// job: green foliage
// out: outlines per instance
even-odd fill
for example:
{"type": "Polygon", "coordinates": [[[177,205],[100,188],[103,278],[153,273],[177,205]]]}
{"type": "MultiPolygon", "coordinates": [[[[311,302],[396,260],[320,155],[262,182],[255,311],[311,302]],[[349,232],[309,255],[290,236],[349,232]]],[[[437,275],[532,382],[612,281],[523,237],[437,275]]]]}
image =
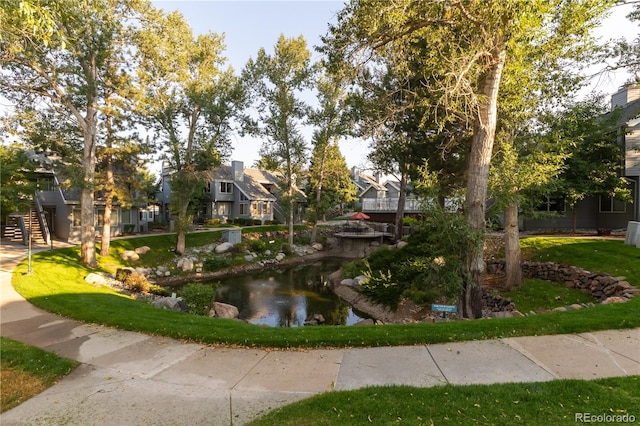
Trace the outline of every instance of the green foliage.
{"type": "Polygon", "coordinates": [[[365,295],[375,302],[389,306],[394,310],[397,306],[401,293],[401,287],[392,277],[391,271],[387,270],[386,274],[384,271],[371,271],[370,269],[363,272],[366,279],[361,285],[360,288],[361,293],[365,295]]]}
{"type": "Polygon", "coordinates": [[[363,259],[357,259],[353,261],[346,264],[342,266],[343,276],[346,278],[353,278],[357,276],[361,275],[367,270],[369,266],[367,261],[363,259]]]}
{"type": "Polygon", "coordinates": [[[267,249],[268,248],[268,244],[266,240],[261,238],[259,239],[249,240],[248,242],[248,246],[249,250],[255,253],[260,254],[264,253],[267,249]]]}
{"type": "Polygon", "coordinates": [[[10,145],[8,146],[0,145],[0,182],[4,183],[0,194],[0,209],[5,216],[14,211],[25,211],[29,208],[36,186],[34,180],[29,175],[35,168],[36,163],[30,162],[23,147],[16,145],[10,145]]]}
{"type": "Polygon", "coordinates": [[[216,271],[224,268],[230,265],[230,261],[229,261],[228,257],[218,256],[206,259],[203,263],[203,267],[205,271],[210,272],[216,271]]]}
{"type": "Polygon", "coordinates": [[[208,284],[192,283],[187,285],[181,290],[180,295],[185,303],[190,308],[190,312],[199,315],[207,315],[212,305],[215,294],[215,290],[213,286],[208,284]]]}
{"type": "Polygon", "coordinates": [[[309,235],[296,235],[294,238],[294,243],[298,245],[307,245],[311,243],[311,240],[309,235]]]}
{"type": "MultiPolygon", "coordinates": [[[[368,261],[371,270],[380,284],[381,278],[393,276],[394,285],[382,285],[379,289],[381,296],[370,296],[381,303],[387,298],[389,304],[393,306],[401,295],[409,297],[418,303],[427,303],[443,297],[449,300],[457,300],[467,280],[466,260],[468,252],[479,240],[479,235],[470,231],[463,216],[457,213],[451,213],[434,208],[429,219],[418,224],[419,229],[408,237],[408,246],[398,250],[378,249],[370,255],[368,261]]],[[[367,290],[368,294],[376,293],[376,287],[371,284],[367,290]]]]}
{"type": "Polygon", "coordinates": [[[283,243],[280,250],[281,250],[281,252],[288,256],[292,254],[292,250],[291,246],[287,243],[283,243]]]}
{"type": "Polygon", "coordinates": [[[140,293],[148,293],[150,290],[150,283],[144,275],[135,272],[130,274],[125,278],[124,283],[127,289],[133,292],[140,293]]]}

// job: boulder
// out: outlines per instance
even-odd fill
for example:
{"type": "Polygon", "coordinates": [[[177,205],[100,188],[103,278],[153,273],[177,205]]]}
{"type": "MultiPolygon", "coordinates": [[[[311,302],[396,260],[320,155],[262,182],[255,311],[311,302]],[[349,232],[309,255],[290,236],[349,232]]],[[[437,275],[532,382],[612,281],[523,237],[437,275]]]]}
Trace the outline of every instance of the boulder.
{"type": "Polygon", "coordinates": [[[181,300],[176,298],[170,297],[161,297],[153,301],[153,305],[159,308],[179,312],[189,312],[189,307],[181,300]]]}
{"type": "Polygon", "coordinates": [[[184,258],[181,267],[182,271],[188,272],[192,271],[194,267],[194,263],[192,259],[188,258],[184,258]]]}
{"type": "Polygon", "coordinates": [[[348,286],[354,286],[354,280],[352,279],[343,279],[340,283],[341,285],[348,286]]]}
{"type": "Polygon", "coordinates": [[[121,259],[127,261],[135,261],[139,260],[139,256],[135,251],[131,250],[126,250],[121,253],[120,256],[121,259]]]}
{"type": "Polygon", "coordinates": [[[105,285],[107,284],[107,281],[105,277],[99,274],[95,273],[91,273],[84,278],[85,282],[98,286],[105,285]]]}
{"type": "Polygon", "coordinates": [[[325,323],[325,319],[323,315],[321,314],[315,314],[305,319],[304,326],[306,326],[321,325],[325,323]]]}
{"type": "Polygon", "coordinates": [[[316,242],[311,245],[311,246],[314,250],[318,251],[322,251],[324,248],[322,244],[318,242],[316,242]]]}
{"type": "Polygon", "coordinates": [[[215,252],[219,254],[224,253],[228,251],[233,248],[233,244],[228,242],[225,242],[215,247],[215,252]]]}
{"type": "Polygon", "coordinates": [[[396,245],[397,248],[400,249],[401,249],[407,246],[409,244],[405,241],[398,241],[396,245]]]}
{"type": "Polygon", "coordinates": [[[222,318],[237,319],[239,315],[238,308],[232,305],[227,304],[219,302],[215,302],[209,313],[209,317],[217,317],[222,318]]]}
{"type": "Polygon", "coordinates": [[[277,260],[278,262],[283,260],[286,256],[284,253],[278,253],[275,258],[276,262],[277,260]]]}
{"type": "Polygon", "coordinates": [[[142,246],[137,248],[133,251],[138,254],[145,254],[147,253],[151,250],[150,247],[146,246],[142,246]]]}
{"type": "Polygon", "coordinates": [[[609,297],[602,302],[602,304],[624,303],[627,301],[627,300],[621,297],[613,296],[615,297],[609,297]]]}

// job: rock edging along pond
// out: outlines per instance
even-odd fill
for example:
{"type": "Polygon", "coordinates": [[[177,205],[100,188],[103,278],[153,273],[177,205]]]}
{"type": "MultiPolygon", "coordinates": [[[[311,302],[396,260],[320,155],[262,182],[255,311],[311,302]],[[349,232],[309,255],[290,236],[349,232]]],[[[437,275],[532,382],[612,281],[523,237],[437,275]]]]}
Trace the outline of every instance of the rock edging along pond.
{"type": "Polygon", "coordinates": [[[163,277],[155,278],[155,284],[168,287],[175,286],[179,286],[188,283],[194,282],[209,281],[214,279],[247,274],[260,271],[265,269],[269,269],[293,266],[318,260],[325,258],[338,258],[353,259],[358,258],[357,254],[347,253],[335,250],[326,250],[300,256],[294,256],[285,258],[279,262],[267,263],[263,264],[257,263],[250,263],[221,269],[217,271],[203,272],[177,276],[163,277]]]}

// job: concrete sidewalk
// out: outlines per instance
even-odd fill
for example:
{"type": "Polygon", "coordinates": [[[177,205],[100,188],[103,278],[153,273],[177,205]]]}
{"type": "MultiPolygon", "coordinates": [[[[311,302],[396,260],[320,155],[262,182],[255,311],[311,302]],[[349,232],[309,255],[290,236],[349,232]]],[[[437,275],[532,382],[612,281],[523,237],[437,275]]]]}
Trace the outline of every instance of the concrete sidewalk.
{"type": "Polygon", "coordinates": [[[20,297],[10,285],[11,270],[25,251],[1,247],[0,334],[82,362],[81,366],[55,386],[0,416],[2,426],[24,424],[111,425],[170,424],[193,425],[241,425],[274,408],[323,392],[393,384],[427,387],[447,384],[461,384],[547,381],[559,378],[589,379],[640,374],[640,329],[553,336],[528,337],[431,345],[351,349],[277,351],[214,347],[80,323],[39,310],[20,297]]]}

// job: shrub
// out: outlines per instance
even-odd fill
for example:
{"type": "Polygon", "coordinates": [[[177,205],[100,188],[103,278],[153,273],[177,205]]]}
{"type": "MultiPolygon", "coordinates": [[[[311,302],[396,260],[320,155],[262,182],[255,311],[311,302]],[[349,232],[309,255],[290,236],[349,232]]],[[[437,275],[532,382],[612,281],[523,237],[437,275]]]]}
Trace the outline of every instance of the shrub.
{"type": "Polygon", "coordinates": [[[124,283],[127,289],[133,292],[140,293],[148,293],[150,289],[150,283],[144,275],[134,272],[126,277],[124,283]]]}
{"type": "Polygon", "coordinates": [[[217,226],[221,224],[221,220],[218,218],[214,219],[210,219],[206,221],[206,225],[211,226],[217,226]]]}
{"type": "Polygon", "coordinates": [[[363,272],[367,270],[367,265],[365,260],[361,259],[357,259],[342,266],[343,276],[346,278],[353,278],[363,274],[363,272]]]}
{"type": "Polygon", "coordinates": [[[227,257],[215,257],[207,259],[203,262],[203,267],[205,271],[209,271],[210,272],[219,270],[229,266],[229,261],[227,257]]]}
{"type": "Polygon", "coordinates": [[[402,292],[401,287],[392,277],[392,273],[388,269],[386,273],[382,271],[372,271],[369,269],[363,272],[367,280],[361,284],[360,289],[361,293],[368,297],[375,302],[389,306],[395,310],[399,301],[402,292]]]}
{"type": "Polygon", "coordinates": [[[294,242],[299,245],[307,245],[311,243],[311,240],[310,235],[297,235],[299,236],[294,236],[294,242]]]}
{"type": "Polygon", "coordinates": [[[287,243],[283,243],[280,250],[281,250],[281,252],[288,256],[292,254],[292,250],[290,245],[287,243]]]}
{"type": "Polygon", "coordinates": [[[264,253],[267,249],[267,241],[264,239],[258,239],[254,240],[249,240],[248,243],[248,247],[250,251],[260,254],[264,253]]]}
{"type": "Polygon", "coordinates": [[[149,286],[148,292],[156,295],[168,297],[168,295],[169,297],[171,292],[165,288],[157,285],[155,284],[150,283],[149,286]]]}
{"type": "Polygon", "coordinates": [[[212,305],[214,294],[215,296],[215,288],[211,285],[196,283],[192,283],[185,286],[180,293],[183,300],[190,310],[190,312],[199,315],[207,315],[212,305]]]}

